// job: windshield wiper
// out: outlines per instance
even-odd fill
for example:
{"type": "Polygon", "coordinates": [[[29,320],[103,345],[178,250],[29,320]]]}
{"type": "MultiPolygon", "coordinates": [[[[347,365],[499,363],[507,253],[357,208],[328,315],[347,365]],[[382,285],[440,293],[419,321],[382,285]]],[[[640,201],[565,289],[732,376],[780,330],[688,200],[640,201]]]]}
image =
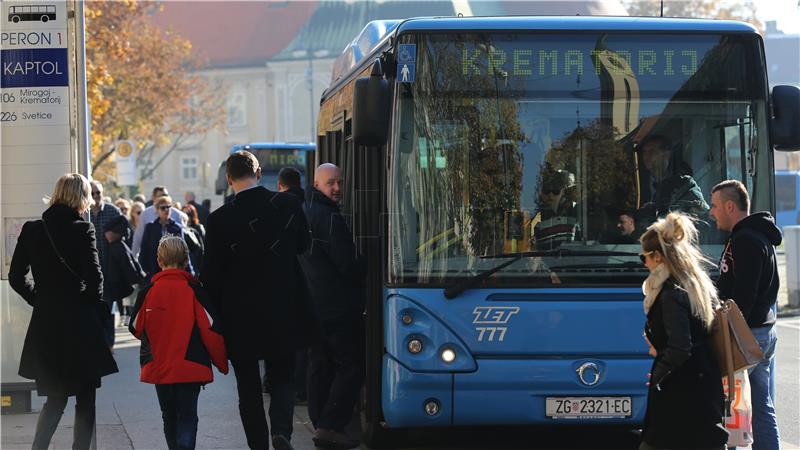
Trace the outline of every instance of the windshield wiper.
{"type": "Polygon", "coordinates": [[[560,249],[511,253],[483,256],[480,259],[489,259],[515,257],[532,257],[555,256],[561,257],[568,256],[638,256],[638,253],[632,252],[597,250],[577,250],[566,248],[558,248],[560,249]]]}
{"type": "Polygon", "coordinates": [[[621,262],[601,264],[571,264],[555,266],[549,266],[550,271],[567,270],[594,269],[622,269],[636,271],[644,271],[648,269],[639,261],[629,261],[625,262],[621,262]]]}
{"type": "Polygon", "coordinates": [[[447,299],[452,299],[456,297],[479,282],[484,280],[495,273],[516,262],[523,258],[530,257],[556,256],[560,257],[567,256],[638,256],[638,253],[630,252],[610,251],[573,250],[571,249],[560,248],[555,250],[535,251],[509,253],[494,255],[482,256],[481,259],[513,258],[512,259],[489,269],[459,281],[444,289],[444,294],[447,299]]]}
{"type": "Polygon", "coordinates": [[[521,254],[511,254],[507,257],[511,257],[512,259],[487,270],[459,281],[452,285],[444,289],[444,294],[447,299],[453,299],[477,283],[487,278],[493,274],[514,263],[522,259],[525,256],[521,254]]]}

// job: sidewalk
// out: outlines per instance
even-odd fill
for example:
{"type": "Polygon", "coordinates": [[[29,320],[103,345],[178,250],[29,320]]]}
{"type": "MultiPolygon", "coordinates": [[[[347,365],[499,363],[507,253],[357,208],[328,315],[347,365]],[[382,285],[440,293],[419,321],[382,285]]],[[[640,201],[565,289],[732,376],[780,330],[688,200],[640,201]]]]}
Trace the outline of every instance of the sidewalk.
{"type": "MultiPolygon", "coordinates": [[[[115,356],[120,372],[104,378],[97,394],[97,448],[118,450],[137,449],[166,449],[160,412],[153,386],[139,382],[139,365],[138,361],[139,341],[132,337],[124,327],[117,329],[115,356]]],[[[199,419],[197,441],[197,449],[246,449],[247,445],[238,410],[238,399],[233,372],[224,377],[215,370],[215,381],[201,391],[198,408],[199,419]]],[[[31,414],[2,415],[2,435],[0,446],[3,450],[30,449],[38,415],[44,400],[34,392],[32,400],[33,406],[31,414]]],[[[292,444],[296,450],[313,450],[312,431],[305,406],[296,406],[292,444]]],[[[49,448],[71,449],[75,398],[71,398],[49,448]]],[[[264,395],[265,408],[268,408],[269,395],[264,395]]]]}
{"type": "Polygon", "coordinates": [[[800,315],[800,308],[796,307],[790,307],[788,297],[787,269],[786,262],[785,253],[781,251],[776,254],[777,258],[779,270],[780,288],[778,294],[777,305],[778,303],[778,317],[788,317],[800,315]]]}

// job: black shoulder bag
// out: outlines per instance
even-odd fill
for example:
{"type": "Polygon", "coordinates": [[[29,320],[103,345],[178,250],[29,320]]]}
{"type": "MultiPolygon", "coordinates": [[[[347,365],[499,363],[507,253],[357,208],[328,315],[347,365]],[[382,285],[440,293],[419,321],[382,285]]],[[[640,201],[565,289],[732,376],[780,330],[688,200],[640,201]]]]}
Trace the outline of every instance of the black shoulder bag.
{"type": "Polygon", "coordinates": [[[69,265],[58,250],[45,222],[45,220],[42,220],[43,227],[46,234],[53,250],[60,261],[67,269],[70,273],[74,275],[79,280],[80,284],[80,292],[84,292],[86,289],[86,284],[82,277],[69,265]]]}

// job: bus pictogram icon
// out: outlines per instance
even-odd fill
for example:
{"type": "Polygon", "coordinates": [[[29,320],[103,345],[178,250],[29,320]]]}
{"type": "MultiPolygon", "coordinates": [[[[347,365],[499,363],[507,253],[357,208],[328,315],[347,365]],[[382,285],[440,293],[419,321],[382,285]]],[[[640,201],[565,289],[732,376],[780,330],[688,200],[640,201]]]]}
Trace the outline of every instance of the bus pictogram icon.
{"type": "Polygon", "coordinates": [[[8,21],[14,23],[29,21],[40,21],[44,23],[56,19],[56,5],[15,5],[8,8],[8,21]]]}

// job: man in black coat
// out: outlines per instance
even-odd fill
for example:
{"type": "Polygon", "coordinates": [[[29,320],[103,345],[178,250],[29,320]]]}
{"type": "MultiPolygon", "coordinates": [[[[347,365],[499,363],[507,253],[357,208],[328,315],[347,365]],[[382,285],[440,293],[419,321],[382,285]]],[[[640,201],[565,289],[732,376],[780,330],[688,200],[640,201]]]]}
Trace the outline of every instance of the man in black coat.
{"type": "Polygon", "coordinates": [[[782,243],[782,235],[769,212],[758,212],[750,214],[750,200],[745,186],[737,180],[726,180],[713,187],[710,213],[714,218],[718,229],[732,233],[727,241],[719,264],[720,274],[717,283],[720,299],[734,299],[763,352],[764,359],[748,371],[751,390],[752,407],[753,449],[778,449],[780,444],[780,436],[775,411],[775,357],[777,338],[775,327],[777,310],[776,306],[779,283],[778,266],[774,247],[782,243]]]}
{"type": "Polygon", "coordinates": [[[303,206],[312,234],[311,248],[299,259],[308,282],[313,304],[323,328],[323,342],[312,346],[309,352],[308,412],[315,429],[314,442],[319,447],[353,448],[359,443],[348,438],[343,432],[350,419],[359,394],[363,376],[363,349],[362,314],[364,304],[361,286],[365,271],[364,261],[357,253],[351,232],[340,213],[338,203],[341,199],[342,170],[332,164],[323,164],[315,170],[314,183],[303,206]]]}
{"type": "Polygon", "coordinates": [[[238,151],[227,159],[227,180],[236,194],[232,202],[224,205],[209,215],[206,238],[206,255],[202,280],[218,309],[227,351],[235,372],[242,422],[250,449],[269,449],[270,434],[263,408],[259,360],[266,359],[269,363],[272,388],[269,414],[272,427],[272,444],[275,449],[291,449],[294,400],[293,375],[295,351],[304,346],[313,326],[308,308],[304,307],[301,291],[304,281],[296,257],[305,251],[308,243],[308,227],[299,202],[294,196],[273,192],[257,184],[262,175],[257,160],[250,152],[238,151]]]}
{"type": "MultiPolygon", "coordinates": [[[[279,171],[277,187],[279,192],[294,195],[301,203],[305,201],[305,193],[302,188],[301,175],[297,169],[290,167],[284,167],[279,171]]],[[[307,400],[306,388],[307,370],[308,361],[307,354],[307,349],[304,348],[297,351],[295,362],[295,383],[296,399],[299,403],[307,400]]],[[[265,365],[265,371],[262,382],[263,386],[263,392],[270,393],[269,376],[269,368],[265,365]]],[[[308,300],[307,288],[303,293],[306,298],[306,303],[308,300]]]]}

